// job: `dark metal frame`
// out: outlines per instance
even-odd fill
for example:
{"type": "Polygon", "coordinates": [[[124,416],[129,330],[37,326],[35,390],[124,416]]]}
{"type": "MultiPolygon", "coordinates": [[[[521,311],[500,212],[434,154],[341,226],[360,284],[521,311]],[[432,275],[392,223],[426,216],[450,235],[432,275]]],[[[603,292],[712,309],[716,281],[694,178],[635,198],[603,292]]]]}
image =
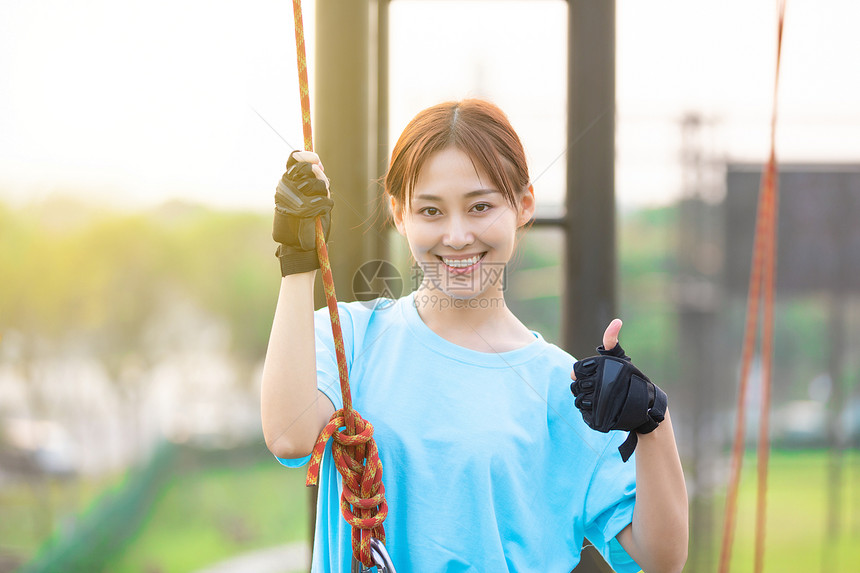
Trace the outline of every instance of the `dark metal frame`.
{"type": "MultiPolygon", "coordinates": [[[[614,168],[615,137],[615,0],[569,0],[568,117],[567,179],[564,215],[557,217],[534,219],[535,226],[560,228],[565,234],[562,345],[575,356],[592,355],[603,331],[616,313],[616,262],[614,168]]],[[[315,125],[319,150],[339,178],[338,191],[342,199],[338,215],[341,223],[333,229],[330,239],[337,292],[344,298],[351,292],[351,278],[362,261],[385,258],[387,247],[385,233],[364,233],[365,240],[355,241],[354,229],[366,229],[369,221],[382,221],[386,208],[376,185],[367,186],[386,171],[388,144],[388,4],[393,0],[317,0],[318,33],[338,40],[323,42],[317,52],[317,107],[324,109],[315,125]],[[340,49],[343,43],[364,41],[372,50],[340,49]],[[375,131],[375,147],[368,144],[367,132],[375,131]],[[373,23],[365,16],[372,10],[377,12],[373,23]]]]}
{"type": "MultiPolygon", "coordinates": [[[[616,262],[614,170],[615,138],[615,0],[569,0],[568,118],[567,181],[564,215],[533,220],[534,226],[560,228],[565,234],[562,346],[576,357],[593,354],[604,330],[616,312],[616,262]]],[[[366,230],[368,221],[381,221],[386,209],[376,185],[367,185],[386,171],[388,143],[388,5],[391,0],[317,0],[317,35],[327,40],[319,44],[316,55],[317,72],[314,92],[319,113],[315,122],[316,148],[325,159],[330,172],[338,172],[339,225],[333,227],[329,240],[336,288],[341,298],[349,298],[352,277],[362,262],[387,255],[386,233],[364,233],[364,240],[355,241],[356,229],[366,230]],[[372,46],[372,52],[354,46],[372,46]],[[369,138],[377,142],[375,146],[368,145],[369,138]],[[375,130],[375,139],[366,135],[375,130]],[[375,10],[374,22],[368,17],[375,10]]],[[[588,552],[583,552],[583,562],[575,571],[601,571],[596,562],[586,566],[588,552]]],[[[319,293],[318,306],[325,304],[319,293]]]]}

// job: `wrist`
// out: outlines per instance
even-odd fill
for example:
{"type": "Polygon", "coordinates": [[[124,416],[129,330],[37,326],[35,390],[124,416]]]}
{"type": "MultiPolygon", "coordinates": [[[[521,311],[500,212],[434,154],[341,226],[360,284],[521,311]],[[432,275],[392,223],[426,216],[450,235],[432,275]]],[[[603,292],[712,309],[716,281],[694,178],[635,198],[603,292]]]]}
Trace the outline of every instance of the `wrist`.
{"type": "Polygon", "coordinates": [[[664,420],[668,407],[668,399],[666,394],[657,386],[652,383],[648,393],[653,393],[647,412],[648,421],[633,430],[641,436],[655,431],[664,420]]]}
{"type": "Polygon", "coordinates": [[[307,297],[310,301],[310,307],[314,308],[314,295],[316,275],[316,271],[309,271],[305,272],[287,275],[282,277],[280,285],[279,296],[281,298],[285,297],[292,300],[297,298],[303,298],[307,297]]]}
{"type": "Polygon", "coordinates": [[[286,276],[294,274],[310,272],[320,268],[319,260],[316,251],[305,251],[281,244],[278,248],[276,255],[279,261],[282,276],[286,276]]]}
{"type": "Polygon", "coordinates": [[[316,270],[308,271],[290,274],[282,277],[282,284],[291,284],[302,285],[309,284],[314,285],[316,274],[316,270]]]}
{"type": "Polygon", "coordinates": [[[644,438],[648,440],[660,440],[659,436],[663,435],[666,431],[673,433],[669,419],[668,410],[665,414],[664,418],[653,430],[646,433],[641,433],[637,430],[635,430],[638,435],[640,440],[644,438]]]}

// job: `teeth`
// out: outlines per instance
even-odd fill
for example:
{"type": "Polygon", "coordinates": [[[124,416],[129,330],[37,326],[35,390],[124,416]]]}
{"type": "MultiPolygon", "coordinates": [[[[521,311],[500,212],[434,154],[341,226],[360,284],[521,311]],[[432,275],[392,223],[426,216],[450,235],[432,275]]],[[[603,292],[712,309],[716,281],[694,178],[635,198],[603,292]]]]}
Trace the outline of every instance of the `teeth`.
{"type": "Polygon", "coordinates": [[[442,257],[443,262],[448,266],[455,268],[463,268],[468,267],[475,264],[481,259],[483,255],[478,255],[465,259],[451,259],[442,257]]]}

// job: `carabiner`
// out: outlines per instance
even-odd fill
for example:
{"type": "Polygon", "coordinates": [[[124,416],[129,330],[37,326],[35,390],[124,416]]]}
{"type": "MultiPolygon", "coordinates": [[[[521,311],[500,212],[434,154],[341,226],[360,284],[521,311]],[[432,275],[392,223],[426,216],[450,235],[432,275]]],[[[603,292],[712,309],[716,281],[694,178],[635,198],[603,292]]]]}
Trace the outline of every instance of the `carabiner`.
{"type": "MultiPolygon", "coordinates": [[[[377,573],[397,573],[389,555],[383,543],[372,536],[370,542],[370,546],[371,558],[374,564],[377,569],[377,573]]],[[[371,573],[371,568],[365,566],[353,556],[351,573],[371,573]]]]}

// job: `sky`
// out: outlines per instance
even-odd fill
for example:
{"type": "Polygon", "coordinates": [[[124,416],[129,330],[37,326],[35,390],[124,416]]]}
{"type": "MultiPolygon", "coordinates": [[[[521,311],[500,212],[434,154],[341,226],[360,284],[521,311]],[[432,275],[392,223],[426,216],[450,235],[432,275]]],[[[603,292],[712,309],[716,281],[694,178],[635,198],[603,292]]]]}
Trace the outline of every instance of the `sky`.
{"type": "MultiPolygon", "coordinates": [[[[0,4],[0,201],[21,204],[63,193],[117,207],[144,208],[175,198],[228,208],[270,211],[274,186],[289,150],[302,142],[290,0],[203,1],[7,0],[0,4]]],[[[771,0],[652,0],[617,0],[616,193],[622,208],[661,204],[677,199],[682,190],[680,119],[691,112],[702,116],[701,150],[714,161],[762,161],[767,155],[776,47],[776,2],[771,0]]],[[[474,96],[490,98],[506,110],[524,142],[540,202],[551,205],[563,202],[565,132],[566,4],[563,0],[395,0],[391,1],[391,141],[418,110],[441,100],[474,96]]],[[[860,37],[853,28],[860,19],[860,3],[844,0],[788,0],[779,99],[778,155],[784,161],[860,162],[860,37]]],[[[314,43],[313,1],[303,2],[309,47],[314,43]]]]}

